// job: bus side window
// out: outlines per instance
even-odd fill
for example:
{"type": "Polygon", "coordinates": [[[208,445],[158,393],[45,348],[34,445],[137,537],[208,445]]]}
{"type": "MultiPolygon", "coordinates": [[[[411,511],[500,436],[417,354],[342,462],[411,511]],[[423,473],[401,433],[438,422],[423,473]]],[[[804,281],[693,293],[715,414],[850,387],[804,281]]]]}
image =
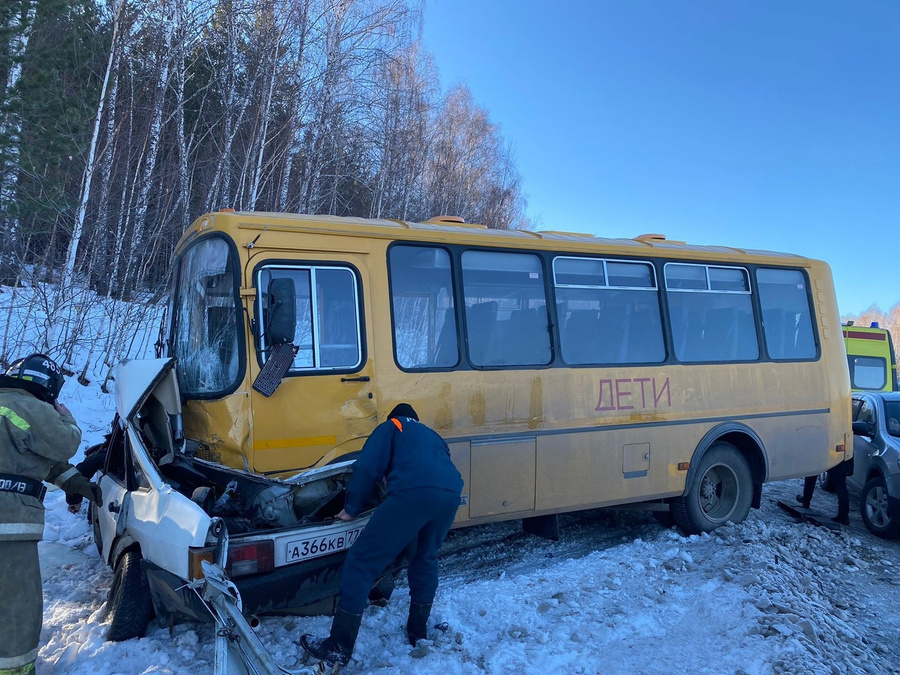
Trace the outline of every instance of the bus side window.
{"type": "Polygon", "coordinates": [[[816,357],[816,349],[805,279],[802,273],[797,270],[769,269],[761,268],[756,271],[760,301],[763,313],[765,338],[770,357],[777,360],[807,359],[816,357]]]}
{"type": "Polygon", "coordinates": [[[792,347],[790,351],[791,355],[796,358],[807,358],[814,356],[815,350],[811,322],[810,317],[808,312],[799,312],[796,316],[795,328],[793,334],[792,347]]]}
{"type": "Polygon", "coordinates": [[[774,357],[775,354],[782,355],[786,353],[785,345],[786,341],[785,314],[782,310],[773,308],[763,310],[764,328],[768,348],[770,355],[774,357]]]}
{"type": "Polygon", "coordinates": [[[754,322],[746,320],[753,316],[749,276],[744,268],[680,263],[667,263],[665,268],[668,297],[676,357],[682,362],[723,362],[756,360],[759,356],[759,346],[754,322]],[[741,320],[741,315],[745,315],[747,319],[741,320]]]}
{"type": "Polygon", "coordinates": [[[561,337],[563,359],[569,364],[586,364],[595,363],[600,360],[599,348],[602,337],[598,312],[594,310],[584,309],[571,310],[569,317],[565,322],[561,337]]]}
{"type": "Polygon", "coordinates": [[[607,364],[661,362],[665,359],[665,349],[655,273],[651,265],[642,261],[616,261],[568,256],[554,258],[553,271],[561,339],[562,358],[569,364],[607,364]]]}
{"type": "Polygon", "coordinates": [[[545,364],[549,361],[550,353],[549,333],[547,329],[547,322],[546,305],[535,308],[526,308],[512,311],[509,319],[505,324],[506,332],[504,337],[499,342],[497,351],[503,364],[518,365],[532,365],[545,364]]]}
{"type": "MultiPolygon", "coordinates": [[[[698,311],[684,311],[672,311],[672,325],[673,333],[676,337],[675,353],[678,358],[683,361],[702,360],[702,345],[704,330],[703,314],[698,311]]],[[[670,301],[670,305],[675,306],[675,302],[670,301]]]]}
{"type": "Polygon", "coordinates": [[[706,353],[706,358],[710,360],[722,361],[735,359],[737,354],[737,317],[734,309],[730,308],[710,309],[707,313],[704,329],[703,342],[706,353]]]}
{"type": "Polygon", "coordinates": [[[659,362],[665,359],[665,350],[663,338],[661,321],[658,309],[653,310],[647,309],[638,309],[632,312],[629,332],[630,338],[627,343],[627,352],[625,361],[629,363],[652,362],[659,362]]]}
{"type": "Polygon", "coordinates": [[[450,257],[444,248],[404,245],[393,245],[389,250],[389,265],[395,358],[399,367],[410,369],[445,368],[457,366],[459,359],[450,257]]]}
{"type": "Polygon", "coordinates": [[[498,304],[495,300],[471,305],[467,309],[467,337],[470,358],[473,364],[479,366],[490,365],[489,360],[492,356],[493,336],[497,321],[496,319],[498,304]]]}
{"type": "Polygon", "coordinates": [[[456,327],[456,319],[452,308],[448,308],[444,313],[443,322],[438,340],[436,345],[436,349],[432,365],[436,367],[451,367],[456,365],[459,360],[458,339],[456,327]]]}
{"type": "Polygon", "coordinates": [[[628,307],[619,303],[604,306],[599,312],[599,321],[600,329],[596,337],[599,343],[599,350],[598,354],[600,363],[624,363],[624,353],[628,340],[628,307]]]}

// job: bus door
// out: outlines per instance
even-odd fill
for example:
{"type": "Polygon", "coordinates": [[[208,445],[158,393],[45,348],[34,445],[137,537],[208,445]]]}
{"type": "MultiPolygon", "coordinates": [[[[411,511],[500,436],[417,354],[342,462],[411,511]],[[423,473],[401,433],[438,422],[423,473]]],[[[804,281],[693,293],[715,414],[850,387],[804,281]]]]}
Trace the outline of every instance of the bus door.
{"type": "Polygon", "coordinates": [[[297,262],[280,260],[263,261],[254,267],[256,360],[251,353],[251,372],[258,382],[268,360],[287,353],[283,377],[270,395],[263,387],[254,386],[252,393],[253,423],[253,471],[263,474],[289,472],[340,459],[344,454],[357,451],[377,424],[377,402],[375,398],[375,371],[366,351],[363,289],[366,266],[362,256],[329,257],[317,255],[297,262]]]}

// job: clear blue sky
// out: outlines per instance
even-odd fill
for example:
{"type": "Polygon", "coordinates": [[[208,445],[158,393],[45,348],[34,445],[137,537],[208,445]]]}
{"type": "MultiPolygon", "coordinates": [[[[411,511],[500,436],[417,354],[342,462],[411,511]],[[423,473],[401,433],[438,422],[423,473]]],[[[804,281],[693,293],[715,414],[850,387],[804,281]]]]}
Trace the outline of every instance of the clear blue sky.
{"type": "Polygon", "coordinates": [[[900,1],[770,0],[588,0],[551,2],[532,0],[426,0],[424,42],[437,61],[444,89],[457,82],[465,83],[514,147],[529,203],[528,214],[540,228],[629,237],[658,231],[673,239],[789,252],[826,260],[833,269],[841,314],[858,313],[876,302],[886,312],[900,297],[900,1]]]}

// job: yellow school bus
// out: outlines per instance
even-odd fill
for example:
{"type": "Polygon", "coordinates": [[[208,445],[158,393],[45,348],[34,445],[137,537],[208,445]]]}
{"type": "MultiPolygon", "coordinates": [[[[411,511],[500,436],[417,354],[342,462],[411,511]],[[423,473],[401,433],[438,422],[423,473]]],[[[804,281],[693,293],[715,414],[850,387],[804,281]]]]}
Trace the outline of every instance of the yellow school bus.
{"type": "Polygon", "coordinates": [[[869,327],[855,326],[851,321],[842,327],[850,375],[851,387],[853,391],[898,391],[898,385],[896,360],[890,332],[886,329],[880,328],[877,322],[872,322],[869,327]]]}
{"type": "Polygon", "coordinates": [[[831,272],[826,263],[793,255],[671,241],[660,235],[615,239],[573,233],[494,230],[442,216],[423,223],[274,213],[217,212],[196,219],[177,246],[168,316],[160,353],[177,358],[185,434],[200,457],[263,475],[281,476],[355,456],[372,430],[398,402],[408,402],[447,442],[466,485],[455,526],[521,518],[527,525],[551,523],[559,513],[602,506],[643,502],[652,509],[668,509],[686,532],[708,531],[728,521],[740,522],[759,503],[764,482],[816,474],[851,456],[850,386],[831,272]]]}

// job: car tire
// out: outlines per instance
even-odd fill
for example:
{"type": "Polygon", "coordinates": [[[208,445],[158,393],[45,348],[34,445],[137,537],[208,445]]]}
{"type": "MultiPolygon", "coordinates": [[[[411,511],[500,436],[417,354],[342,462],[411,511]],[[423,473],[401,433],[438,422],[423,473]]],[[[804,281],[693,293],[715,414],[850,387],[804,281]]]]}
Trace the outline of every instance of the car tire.
{"type": "Polygon", "coordinates": [[[120,557],[115,569],[114,578],[107,602],[107,616],[111,619],[107,639],[116,642],[143,637],[153,613],[152,601],[148,582],[141,563],[141,555],[136,551],[128,551],[120,557]]]}
{"type": "Polygon", "coordinates": [[[683,496],[672,500],[671,513],[680,529],[689,534],[698,534],[711,531],[728,522],[740,523],[746,518],[751,506],[753,489],[752,476],[748,461],[733,444],[725,442],[715,442],[700,460],[683,496]]]}
{"type": "Polygon", "coordinates": [[[386,606],[392,595],[395,587],[395,574],[387,573],[378,580],[369,592],[368,599],[369,603],[382,607],[386,606]]]}
{"type": "Polygon", "coordinates": [[[831,493],[835,492],[834,482],[829,472],[825,471],[820,474],[818,480],[818,484],[821,489],[826,492],[831,493]]]}
{"type": "Polygon", "coordinates": [[[888,493],[886,483],[883,477],[879,475],[871,478],[865,483],[860,498],[860,509],[862,520],[869,531],[879,537],[887,539],[895,539],[900,537],[900,523],[891,513],[888,500],[888,493]]]}

